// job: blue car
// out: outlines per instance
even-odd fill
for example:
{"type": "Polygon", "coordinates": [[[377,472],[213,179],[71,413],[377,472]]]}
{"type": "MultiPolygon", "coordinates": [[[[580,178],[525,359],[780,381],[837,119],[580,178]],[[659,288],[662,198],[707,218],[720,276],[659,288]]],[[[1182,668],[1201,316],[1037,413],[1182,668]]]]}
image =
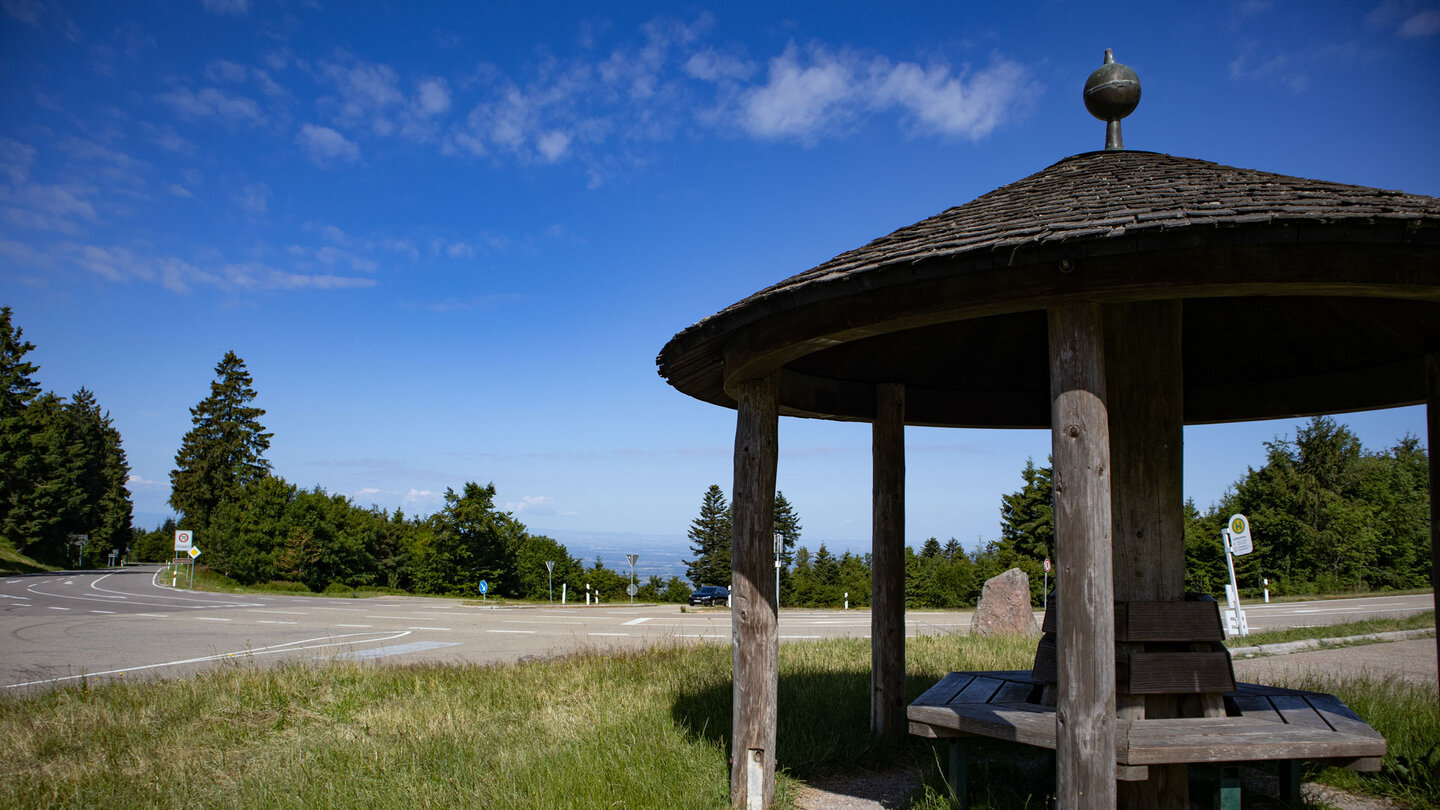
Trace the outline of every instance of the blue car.
{"type": "Polygon", "coordinates": [[[708,606],[723,605],[728,604],[729,590],[723,586],[706,585],[699,588],[690,595],[688,602],[690,606],[704,605],[708,606]]]}

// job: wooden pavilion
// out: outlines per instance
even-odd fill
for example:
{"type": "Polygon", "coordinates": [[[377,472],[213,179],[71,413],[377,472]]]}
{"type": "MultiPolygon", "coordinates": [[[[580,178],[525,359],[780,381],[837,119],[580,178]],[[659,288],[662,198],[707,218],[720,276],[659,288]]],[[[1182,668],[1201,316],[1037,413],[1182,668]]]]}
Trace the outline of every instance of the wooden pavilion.
{"type": "MultiPolygon", "coordinates": [[[[1139,101],[1138,79],[1108,60],[1086,86],[1088,108],[1108,123],[1107,149],[1078,155],[766,288],[675,335],[657,357],[660,375],[685,394],[738,411],[734,464],[732,805],[769,809],[774,793],[778,635],[771,520],[776,478],[779,415],[870,422],[873,438],[872,731],[893,740],[907,733],[904,673],[904,425],[1052,430],[1058,590],[1055,732],[1057,790],[1063,807],[1160,806],[1169,790],[1161,777],[1117,787],[1116,722],[1146,715],[1146,701],[1116,692],[1115,602],[1183,600],[1182,429],[1183,425],[1313,415],[1429,402],[1431,481],[1440,479],[1433,441],[1440,429],[1440,198],[1297,178],[1122,147],[1118,123],[1139,101]]],[[[1436,506],[1432,498],[1432,561],[1440,573],[1436,506]]]]}

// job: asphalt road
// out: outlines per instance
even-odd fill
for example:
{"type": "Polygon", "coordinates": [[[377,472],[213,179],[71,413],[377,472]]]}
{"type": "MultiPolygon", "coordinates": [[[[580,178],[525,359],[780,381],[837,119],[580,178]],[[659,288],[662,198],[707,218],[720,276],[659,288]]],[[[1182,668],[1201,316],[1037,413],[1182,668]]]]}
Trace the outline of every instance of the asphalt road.
{"type": "MultiPolygon", "coordinates": [[[[615,605],[500,608],[427,597],[337,598],[297,596],[212,594],[172,588],[157,566],[18,576],[0,578],[0,683],[11,693],[93,678],[173,677],[229,661],[309,660],[331,658],[380,661],[504,662],[589,649],[644,646],[659,643],[727,643],[731,636],[730,613],[722,608],[680,612],[678,605],[615,605]]],[[[1432,596],[1423,595],[1246,605],[1251,630],[1410,614],[1432,608],[1432,596]]],[[[780,640],[869,636],[870,616],[867,610],[781,610],[780,640]]],[[[913,612],[906,613],[907,635],[964,633],[970,625],[970,612],[913,612]]]]}

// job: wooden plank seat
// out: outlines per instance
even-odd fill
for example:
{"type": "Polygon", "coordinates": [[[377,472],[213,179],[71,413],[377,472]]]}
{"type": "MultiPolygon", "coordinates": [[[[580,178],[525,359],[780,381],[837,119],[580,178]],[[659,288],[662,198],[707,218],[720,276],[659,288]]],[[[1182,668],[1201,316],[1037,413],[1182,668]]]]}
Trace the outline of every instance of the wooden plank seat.
{"type": "MultiPolygon", "coordinates": [[[[1224,697],[1226,717],[1117,720],[1116,737],[1117,779],[1146,779],[1148,765],[1291,760],[1323,761],[1362,771],[1377,771],[1387,746],[1383,738],[1332,695],[1242,683],[1224,697]]],[[[981,737],[1008,740],[1052,750],[1056,747],[1055,708],[1042,702],[1045,683],[1032,677],[1031,671],[990,671],[986,672],[952,672],[910,704],[907,714],[910,733],[926,738],[981,737]]]]}

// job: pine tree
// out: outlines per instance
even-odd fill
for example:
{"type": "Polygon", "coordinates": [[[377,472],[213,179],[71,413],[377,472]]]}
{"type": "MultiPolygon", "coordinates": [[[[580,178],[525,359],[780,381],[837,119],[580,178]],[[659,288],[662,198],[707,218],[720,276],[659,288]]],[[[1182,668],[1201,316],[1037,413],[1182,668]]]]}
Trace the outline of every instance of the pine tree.
{"type": "Polygon", "coordinates": [[[685,561],[688,579],[697,586],[708,584],[728,584],[731,580],[732,523],[730,510],[723,492],[718,485],[711,484],[704,495],[699,516],[693,521],[687,535],[692,542],[691,550],[696,555],[693,560],[685,561]]]}
{"type": "Polygon", "coordinates": [[[1005,565],[1013,565],[1017,558],[1029,558],[1037,561],[1054,555],[1054,532],[1052,474],[1050,467],[1038,467],[1028,458],[1022,476],[1024,483],[1022,490],[1002,496],[1001,517],[1001,538],[998,545],[1005,565]]]}
{"type": "Polygon", "coordinates": [[[15,512],[17,508],[23,508],[34,490],[38,461],[32,449],[32,423],[26,412],[40,392],[40,388],[33,378],[39,367],[25,360],[24,356],[36,347],[23,339],[23,330],[12,326],[12,310],[9,306],[0,308],[0,537],[23,549],[33,538],[25,524],[30,515],[15,512]]]}
{"type": "Polygon", "coordinates": [[[185,435],[176,457],[176,469],[171,472],[172,492],[169,503],[185,517],[186,528],[198,530],[206,528],[217,507],[227,499],[237,496],[244,486],[269,474],[270,464],[264,457],[273,434],[266,432],[258,420],[266,411],[248,405],[256,396],[252,379],[241,358],[229,350],[215,368],[216,380],[212,382],[210,395],[191,409],[194,427],[185,435]]]}

